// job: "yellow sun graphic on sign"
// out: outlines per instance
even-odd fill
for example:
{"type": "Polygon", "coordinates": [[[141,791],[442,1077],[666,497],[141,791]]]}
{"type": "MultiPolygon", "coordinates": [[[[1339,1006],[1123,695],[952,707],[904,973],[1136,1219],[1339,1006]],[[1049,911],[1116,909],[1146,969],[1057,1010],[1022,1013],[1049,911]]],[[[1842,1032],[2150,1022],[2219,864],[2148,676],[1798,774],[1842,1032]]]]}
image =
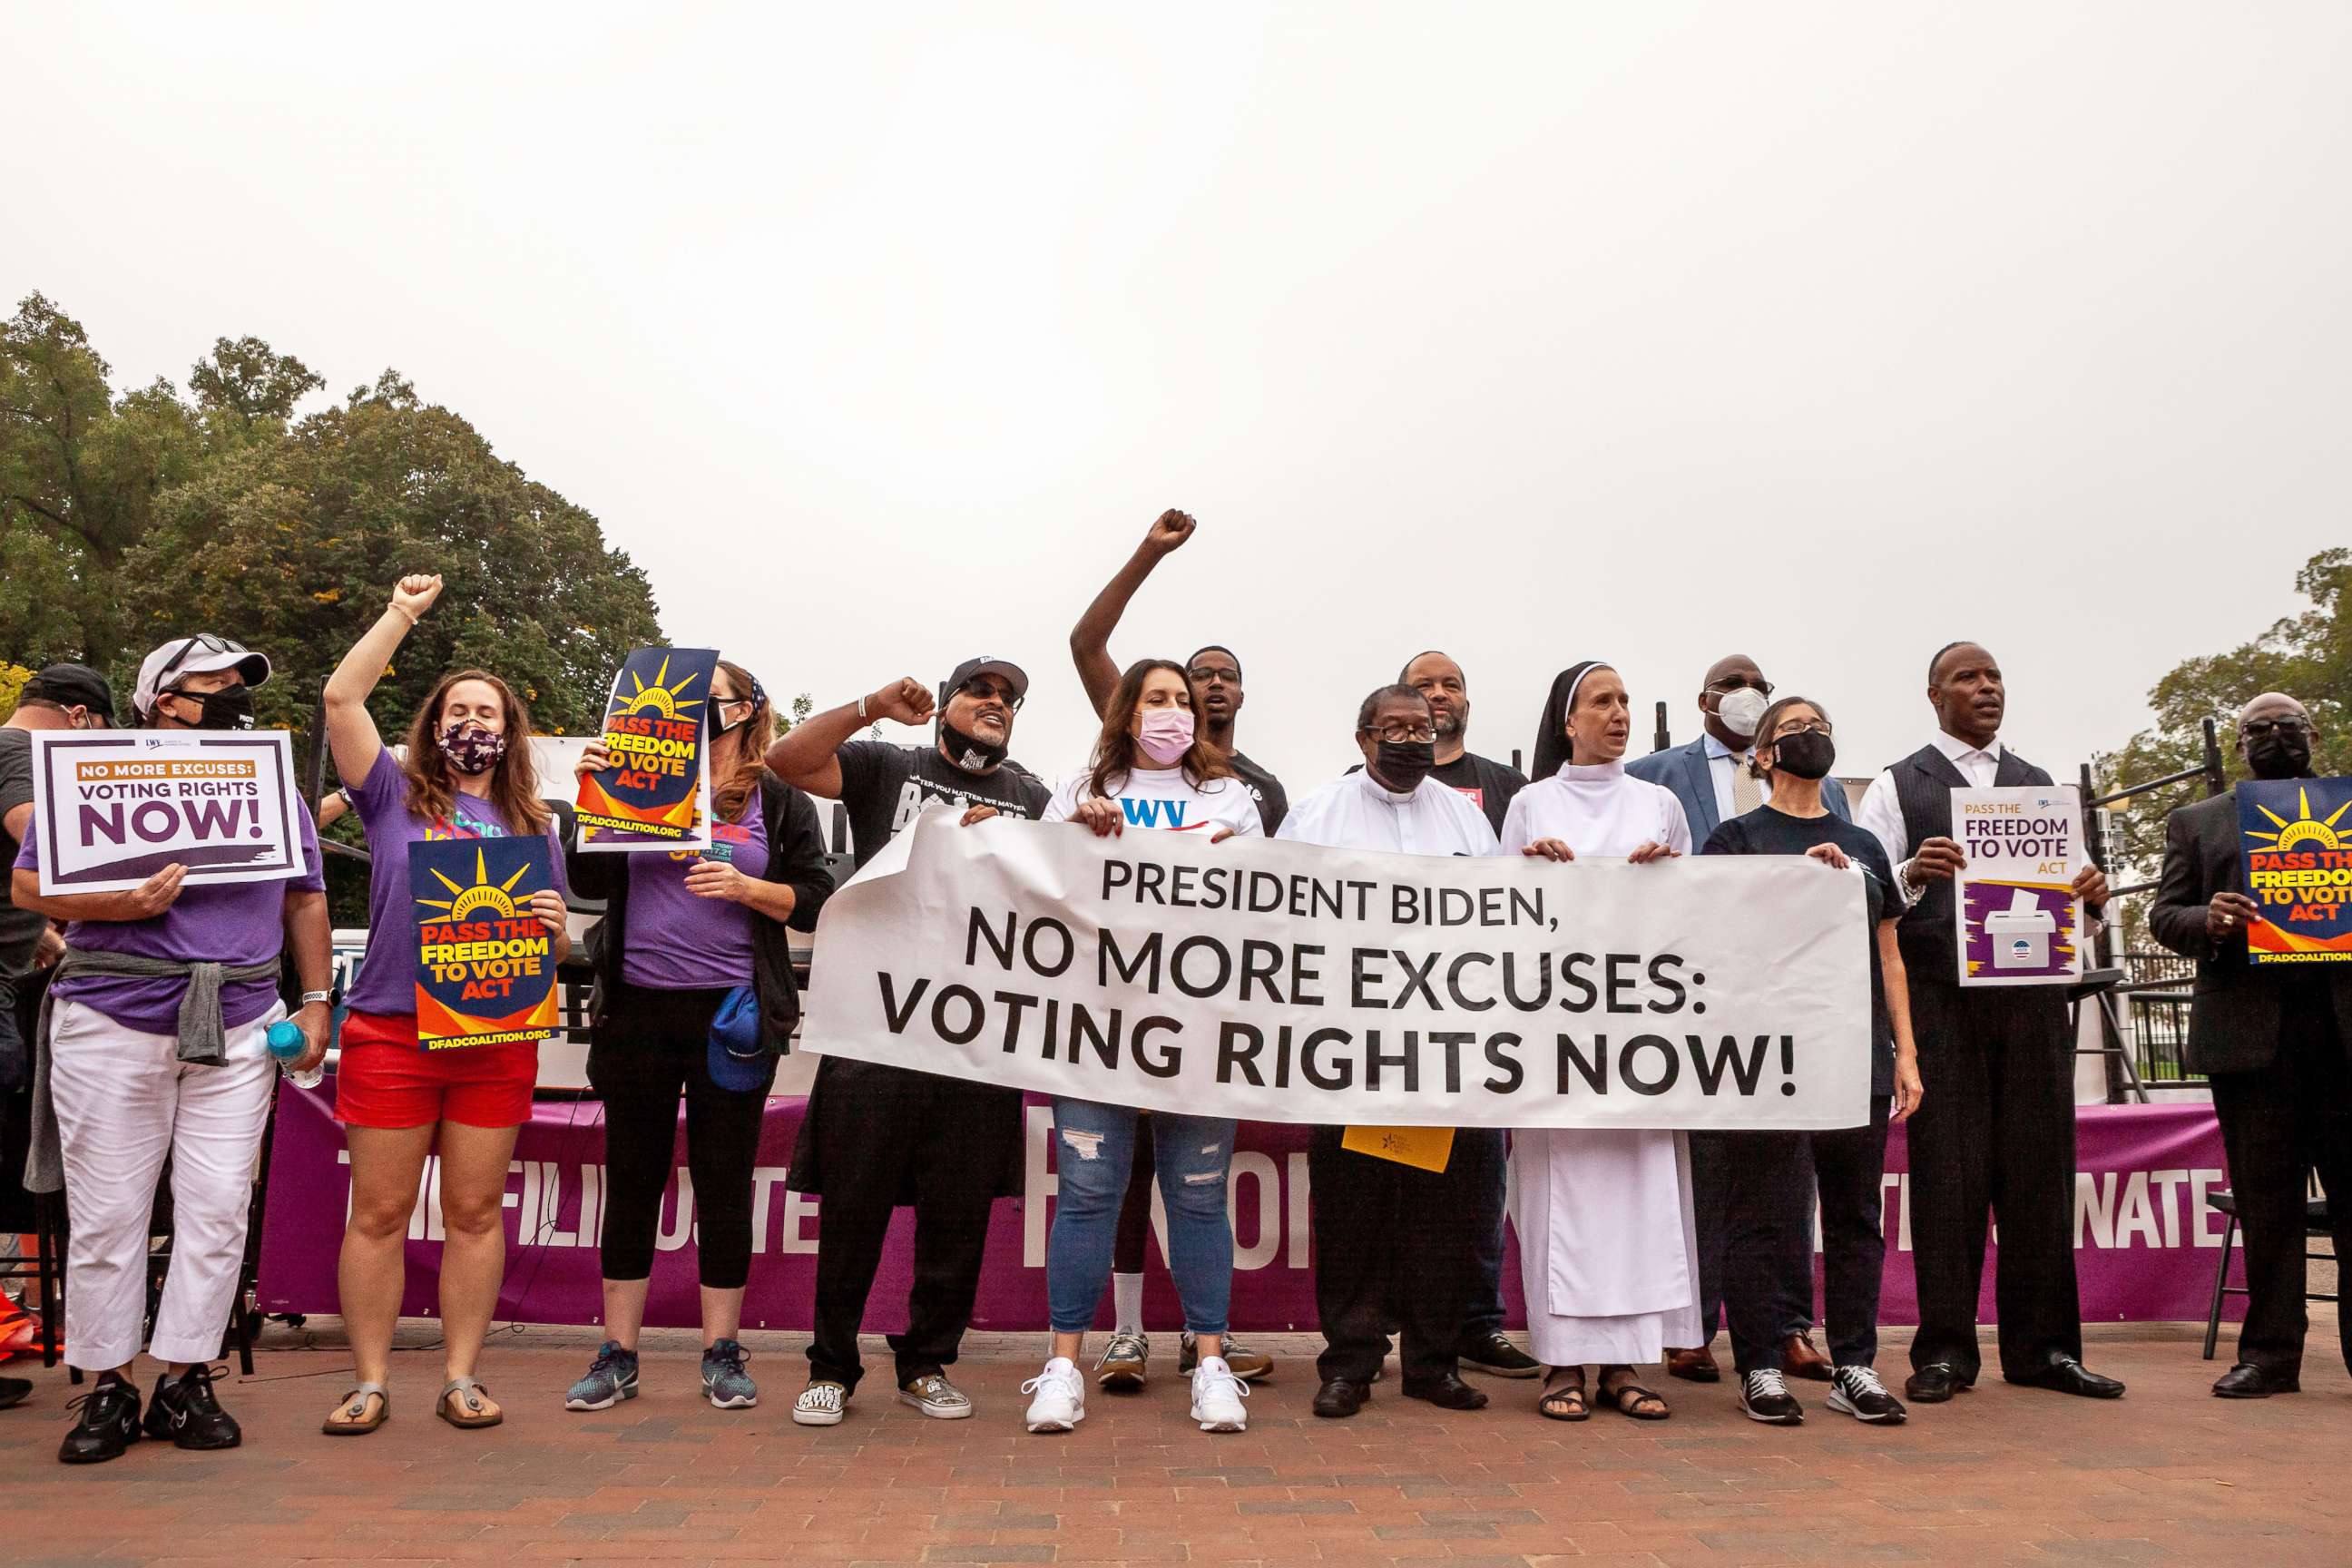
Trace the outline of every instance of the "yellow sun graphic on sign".
{"type": "Polygon", "coordinates": [[[666,655],[657,671],[655,684],[649,688],[633,671],[630,678],[636,687],[635,693],[623,697],[615,714],[633,715],[651,710],[662,718],[674,720],[691,708],[701,705],[701,700],[687,700],[681,694],[698,678],[698,672],[688,672],[673,688],[667,682],[667,658],[666,655]]]}
{"type": "Polygon", "coordinates": [[[2279,830],[2267,833],[2249,829],[2246,836],[2261,842],[2265,848],[2285,851],[2308,844],[2328,851],[2347,847],[2352,833],[2339,833],[2336,825],[2352,807],[2350,800],[2324,819],[2313,819],[2307,789],[2299,791],[2299,816],[2292,821],[2257,804],[2257,807],[2279,830]]]}
{"type": "Polygon", "coordinates": [[[483,852],[478,848],[475,886],[462,886],[436,868],[431,874],[455,896],[449,900],[416,900],[416,903],[439,913],[421,918],[461,921],[486,910],[498,918],[516,919],[520,909],[509,895],[514,886],[530,868],[522,865],[502,885],[489,883],[483,852]]]}

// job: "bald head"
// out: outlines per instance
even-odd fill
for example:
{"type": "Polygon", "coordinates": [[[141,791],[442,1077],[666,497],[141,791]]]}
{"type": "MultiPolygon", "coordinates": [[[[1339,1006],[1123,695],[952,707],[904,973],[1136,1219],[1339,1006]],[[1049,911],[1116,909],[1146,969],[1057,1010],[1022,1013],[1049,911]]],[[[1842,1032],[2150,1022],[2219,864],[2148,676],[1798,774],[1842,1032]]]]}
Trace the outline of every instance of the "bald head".
{"type": "Polygon", "coordinates": [[[1440,650],[1428,650],[1415,656],[1403,667],[1399,683],[1419,691],[1430,706],[1436,731],[1436,761],[1442,765],[1456,761],[1465,750],[1470,703],[1466,691],[1466,679],[1457,662],[1440,650]]]}
{"type": "Polygon", "coordinates": [[[1999,664],[1982,645],[1963,641],[1946,645],[1932,659],[1927,694],[1944,732],[1979,749],[1988,746],[1997,738],[2005,716],[2005,688],[1999,664]]]}
{"type": "Polygon", "coordinates": [[[1745,752],[1752,742],[1754,724],[1772,689],[1754,658],[1743,654],[1729,654],[1717,659],[1706,670],[1696,700],[1706,731],[1735,754],[1745,752]],[[1755,696],[1740,699],[1734,710],[1740,722],[1727,722],[1722,713],[1723,700],[1743,690],[1755,692],[1755,696]]]}
{"type": "Polygon", "coordinates": [[[2242,730],[2249,722],[2263,720],[2274,720],[2283,714],[2299,716],[2308,720],[2308,711],[2303,703],[2287,694],[2277,692],[2267,692],[2257,696],[2246,703],[2240,712],[2239,722],[2242,730]]]}
{"type": "Polygon", "coordinates": [[[2237,727],[2239,752],[2250,773],[2258,779],[2281,779],[2310,776],[2317,732],[2304,703],[2282,692],[2265,692],[2248,701],[2241,710],[2237,727]]]}

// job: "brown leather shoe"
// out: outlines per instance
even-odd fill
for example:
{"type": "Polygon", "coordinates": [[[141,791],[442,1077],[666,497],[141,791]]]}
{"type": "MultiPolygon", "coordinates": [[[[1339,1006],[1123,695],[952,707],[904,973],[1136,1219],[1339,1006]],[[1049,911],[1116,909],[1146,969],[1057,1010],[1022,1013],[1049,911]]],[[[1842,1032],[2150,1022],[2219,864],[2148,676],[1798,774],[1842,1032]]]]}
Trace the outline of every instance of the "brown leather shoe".
{"type": "Polygon", "coordinates": [[[1833,1370],[1831,1360],[1814,1347],[1808,1332],[1789,1335],[1784,1342],[1783,1369],[1785,1376],[1825,1382],[1832,1381],[1833,1370]]]}
{"type": "Polygon", "coordinates": [[[1709,1348],[1702,1346],[1697,1348],[1668,1349],[1666,1354],[1666,1369],[1671,1376],[1698,1383],[1712,1384],[1720,1381],[1721,1371],[1709,1348]]]}

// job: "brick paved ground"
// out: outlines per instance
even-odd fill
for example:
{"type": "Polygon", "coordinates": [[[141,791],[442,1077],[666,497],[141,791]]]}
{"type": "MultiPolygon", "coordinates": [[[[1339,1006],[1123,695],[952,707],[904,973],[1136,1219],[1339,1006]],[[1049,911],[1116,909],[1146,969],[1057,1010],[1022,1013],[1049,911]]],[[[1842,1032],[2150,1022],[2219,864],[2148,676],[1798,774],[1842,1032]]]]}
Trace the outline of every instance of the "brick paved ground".
{"type": "MultiPolygon", "coordinates": [[[[427,1351],[397,1358],[394,1420],[373,1438],[330,1441],[314,1431],[346,1369],[328,1320],[313,1321],[315,1347],[266,1350],[256,1380],[223,1385],[248,1436],[241,1451],[205,1457],[144,1443],[112,1465],[69,1470],[52,1459],[70,1392],[59,1373],[42,1373],[33,1405],[0,1415],[0,1563],[229,1562],[249,1568],[292,1562],[1298,1563],[1493,1564],[1901,1562],[2239,1563],[2252,1568],[2352,1562],[2352,1381],[2335,1362],[2331,1322],[2316,1325],[2305,1394],[2252,1405],[2211,1400],[2192,1329],[2095,1330],[2091,1362],[2132,1384],[2120,1406],[1990,1385],[1895,1431],[1866,1429],[1820,1406],[1801,1430],[1762,1429],[1738,1417],[1727,1391],[1681,1386],[1673,1421],[1642,1426],[1605,1414],[1579,1427],[1538,1421],[1528,1384],[1484,1381],[1497,1405],[1475,1415],[1447,1415],[1395,1396],[1393,1376],[1354,1422],[1315,1421],[1308,1339],[1269,1340],[1285,1363],[1253,1402],[1249,1433],[1213,1438],[1192,1429],[1171,1377],[1137,1399],[1096,1398],[1078,1434],[1043,1439],[1020,1430],[1018,1384],[1035,1370],[1028,1339],[989,1335],[962,1368],[982,1413],[961,1425],[927,1421],[871,1382],[842,1427],[807,1432],[787,1421],[802,1366],[799,1336],[761,1335],[752,1344],[768,1402],[755,1413],[718,1413],[695,1398],[693,1343],[679,1335],[649,1336],[646,1396],[603,1415],[566,1415],[559,1396],[593,1346],[588,1332],[539,1329],[495,1343],[485,1371],[511,1413],[502,1430],[462,1435],[429,1418],[439,1359],[427,1351]]],[[[1882,1364],[1904,1363],[1897,1338],[1882,1364]]]]}

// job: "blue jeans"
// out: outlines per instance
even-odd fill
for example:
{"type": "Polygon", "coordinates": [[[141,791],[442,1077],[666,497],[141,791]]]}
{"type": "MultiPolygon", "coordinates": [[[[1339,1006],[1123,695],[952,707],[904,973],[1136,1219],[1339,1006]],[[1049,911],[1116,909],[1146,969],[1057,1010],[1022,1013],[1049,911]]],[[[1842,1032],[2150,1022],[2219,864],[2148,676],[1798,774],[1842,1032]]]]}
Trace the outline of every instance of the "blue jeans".
{"type": "MultiPolygon", "coordinates": [[[[1093,1324],[1110,1274],[1119,1213],[1131,1168],[1140,1111],[1069,1098],[1055,1101],[1058,1194],[1049,1237],[1046,1270],[1050,1322],[1055,1333],[1082,1333],[1093,1324]]],[[[1223,1335],[1227,1330],[1234,1246],[1226,1191],[1236,1123],[1233,1120],[1153,1112],[1148,1121],[1168,1223],[1169,1264],[1191,1333],[1223,1335]]]]}

